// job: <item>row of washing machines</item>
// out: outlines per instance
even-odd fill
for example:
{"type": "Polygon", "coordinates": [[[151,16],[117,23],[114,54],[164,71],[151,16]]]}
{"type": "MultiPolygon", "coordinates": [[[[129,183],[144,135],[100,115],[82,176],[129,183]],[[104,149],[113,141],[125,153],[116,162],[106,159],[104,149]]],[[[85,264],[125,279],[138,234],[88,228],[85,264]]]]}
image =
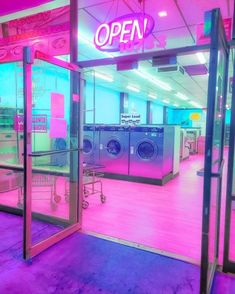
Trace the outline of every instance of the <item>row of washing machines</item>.
{"type": "Polygon", "coordinates": [[[107,176],[115,178],[125,178],[129,180],[133,179],[138,180],[145,179],[144,182],[148,182],[152,180],[156,183],[162,184],[167,178],[171,178],[173,175],[178,173],[179,159],[179,152],[176,147],[178,144],[180,149],[180,129],[175,126],[145,126],[131,127],[107,125],[103,126],[86,125],[84,128],[83,151],[84,157],[84,162],[88,164],[98,164],[102,166],[101,171],[107,176]],[[179,133],[178,138],[176,135],[177,128],[179,133]]]}

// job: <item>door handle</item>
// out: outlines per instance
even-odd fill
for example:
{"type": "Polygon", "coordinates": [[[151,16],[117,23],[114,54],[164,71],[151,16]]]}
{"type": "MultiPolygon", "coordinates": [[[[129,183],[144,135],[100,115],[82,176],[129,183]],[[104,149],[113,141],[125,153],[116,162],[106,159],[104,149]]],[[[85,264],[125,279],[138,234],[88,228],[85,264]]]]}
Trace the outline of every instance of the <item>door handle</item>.
{"type": "MultiPolygon", "coordinates": [[[[217,173],[211,173],[211,177],[215,177],[217,178],[222,177],[223,170],[224,164],[224,160],[222,160],[220,167],[217,173]]],[[[197,170],[197,175],[200,176],[204,176],[204,168],[200,169],[198,172],[197,170]]]]}
{"type": "Polygon", "coordinates": [[[49,151],[41,151],[33,152],[27,155],[30,157],[40,157],[52,155],[57,154],[68,153],[76,151],[83,151],[83,149],[81,148],[77,148],[73,149],[70,149],[49,151]]]}
{"type": "Polygon", "coordinates": [[[222,160],[220,167],[217,173],[212,173],[211,176],[214,177],[218,177],[216,178],[222,177],[224,164],[224,160],[222,160]]]}

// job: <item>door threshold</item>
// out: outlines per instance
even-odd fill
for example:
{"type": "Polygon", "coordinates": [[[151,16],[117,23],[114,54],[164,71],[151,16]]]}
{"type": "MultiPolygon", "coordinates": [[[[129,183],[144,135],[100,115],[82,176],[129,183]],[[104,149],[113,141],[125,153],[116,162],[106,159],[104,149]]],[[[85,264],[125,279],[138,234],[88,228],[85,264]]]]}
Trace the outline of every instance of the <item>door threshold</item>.
{"type": "Polygon", "coordinates": [[[109,241],[123,245],[146,251],[153,253],[154,253],[167,257],[175,259],[181,261],[193,264],[199,266],[200,266],[200,261],[199,261],[195,259],[180,255],[179,255],[162,250],[157,249],[153,247],[147,246],[134,242],[133,242],[118,238],[105,235],[91,231],[81,230],[80,232],[84,234],[92,236],[109,241]]]}

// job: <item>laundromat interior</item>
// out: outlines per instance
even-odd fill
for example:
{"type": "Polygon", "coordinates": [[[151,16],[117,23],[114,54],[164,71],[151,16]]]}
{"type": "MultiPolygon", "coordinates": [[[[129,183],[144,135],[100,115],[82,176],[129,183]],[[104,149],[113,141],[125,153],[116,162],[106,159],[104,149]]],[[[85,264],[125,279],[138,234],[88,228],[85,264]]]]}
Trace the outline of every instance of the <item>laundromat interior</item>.
{"type": "MultiPolygon", "coordinates": [[[[70,31],[61,26],[61,35],[65,34],[71,44],[64,51],[62,38],[56,49],[44,50],[48,45],[35,38],[20,48],[10,49],[16,55],[10,60],[5,56],[0,42],[0,218],[3,240],[0,244],[0,254],[7,251],[7,257],[3,256],[3,262],[23,262],[28,266],[37,264],[44,254],[49,254],[46,258],[48,265],[53,249],[52,260],[63,251],[56,248],[77,234],[95,242],[109,242],[100,244],[100,257],[106,254],[102,244],[113,244],[169,260],[174,260],[190,267],[184,269],[186,284],[184,293],[234,293],[222,292],[223,286],[216,292],[213,284],[215,271],[235,273],[235,236],[233,227],[235,222],[234,187],[234,130],[231,124],[235,121],[234,84],[234,43],[235,35],[228,40],[222,19],[226,19],[230,26],[230,36],[233,24],[232,13],[233,1],[216,1],[219,9],[211,2],[191,1],[196,14],[190,13],[184,1],[166,1],[165,5],[156,4],[158,14],[151,13],[156,1],[88,1],[90,2],[72,0],[68,3],[55,6],[43,3],[30,14],[28,10],[8,19],[0,12],[0,23],[12,22],[14,28],[16,16],[20,20],[41,13],[37,19],[49,17],[42,12],[48,9],[59,9],[57,21],[65,18],[70,21],[70,31]],[[98,26],[107,23],[111,28],[112,20],[137,16],[141,19],[141,12],[153,16],[155,28],[138,48],[123,47],[121,51],[100,48],[97,44],[102,41],[93,34],[98,26]],[[196,29],[203,30],[203,21],[211,28],[209,39],[198,40],[196,29]],[[71,5],[76,9],[76,13],[70,13],[71,5]],[[10,227],[7,231],[4,224],[10,227]]],[[[70,249],[75,255],[82,248],[88,248],[83,240],[72,243],[70,249]]],[[[80,293],[99,293],[94,285],[80,293]]],[[[150,293],[171,293],[166,283],[160,292],[145,292],[150,293]]],[[[78,261],[91,271],[90,261],[78,261]]],[[[2,25],[0,35],[7,34],[7,29],[2,25]]],[[[3,288],[3,294],[13,293],[9,288],[3,288]]],[[[134,294],[145,293],[141,290],[132,290],[134,294]]],[[[89,249],[82,249],[83,254],[90,254],[89,249]]],[[[19,21],[16,25],[25,25],[24,21],[19,21]]],[[[114,257],[110,256],[106,260],[107,264],[114,257]]],[[[99,266],[99,258],[93,263],[99,266]]],[[[66,294],[74,293],[67,288],[66,294]]],[[[82,279],[88,279],[85,272],[82,279]]],[[[28,33],[26,29],[19,33],[28,33]]],[[[126,289],[120,294],[128,293],[126,289]]]]}

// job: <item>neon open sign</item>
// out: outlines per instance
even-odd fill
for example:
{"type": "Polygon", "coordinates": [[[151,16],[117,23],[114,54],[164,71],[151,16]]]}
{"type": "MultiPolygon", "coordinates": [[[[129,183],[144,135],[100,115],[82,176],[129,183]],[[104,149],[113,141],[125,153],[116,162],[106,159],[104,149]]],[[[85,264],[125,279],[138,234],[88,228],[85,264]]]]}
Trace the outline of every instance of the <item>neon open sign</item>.
{"type": "Polygon", "coordinates": [[[96,48],[102,51],[113,52],[121,51],[120,50],[123,44],[133,44],[135,45],[142,44],[144,39],[146,39],[152,32],[154,28],[154,22],[153,18],[149,15],[141,13],[136,13],[134,14],[130,14],[119,17],[113,20],[108,23],[104,23],[99,26],[96,32],[95,36],[94,41],[96,48]]]}

